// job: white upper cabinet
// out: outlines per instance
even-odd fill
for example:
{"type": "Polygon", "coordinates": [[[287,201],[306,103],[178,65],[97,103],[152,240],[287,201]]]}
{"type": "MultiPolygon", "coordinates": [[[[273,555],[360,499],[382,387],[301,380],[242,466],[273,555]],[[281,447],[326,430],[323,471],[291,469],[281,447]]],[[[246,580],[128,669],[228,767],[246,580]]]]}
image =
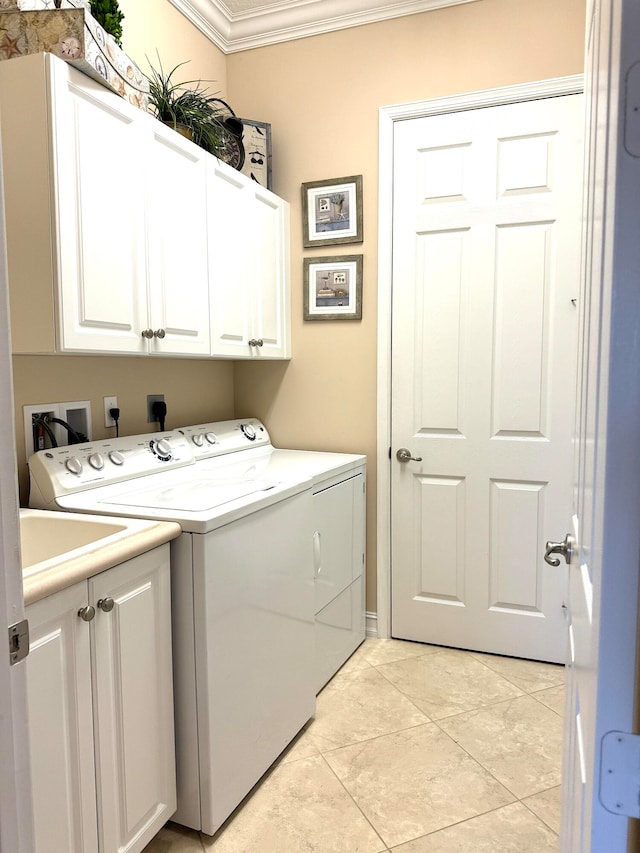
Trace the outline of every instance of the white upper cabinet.
{"type": "Polygon", "coordinates": [[[130,353],[145,352],[148,345],[140,333],[147,325],[147,278],[144,205],[145,178],[142,155],[144,149],[143,128],[137,120],[137,109],[64,64],[50,62],[51,99],[53,208],[54,249],[58,250],[56,277],[59,286],[60,314],[60,351],[99,350],[130,353]]]}
{"type": "Polygon", "coordinates": [[[289,357],[288,204],[272,194],[51,54],[36,54],[0,63],[0,102],[10,285],[12,344],[14,353],[91,352],[202,357],[289,357]]]}
{"type": "Polygon", "coordinates": [[[147,199],[149,286],[149,318],[154,337],[149,340],[152,351],[208,356],[210,352],[209,325],[209,291],[207,237],[206,152],[160,122],[154,121],[149,124],[150,152],[146,146],[148,184],[147,199]]]}
{"type": "Polygon", "coordinates": [[[221,357],[240,358],[251,352],[247,342],[251,338],[250,293],[250,264],[247,227],[250,200],[246,181],[241,174],[214,159],[208,163],[207,189],[210,201],[208,222],[209,230],[209,263],[211,306],[211,335],[212,353],[221,357]],[[237,223],[243,223],[243,227],[238,227],[237,223]]]}
{"type": "Polygon", "coordinates": [[[211,306],[211,338],[212,356],[234,358],[290,358],[289,205],[279,197],[214,158],[209,161],[208,185],[209,259],[211,306]]]}
{"type": "Polygon", "coordinates": [[[259,357],[282,358],[290,357],[290,331],[289,222],[289,204],[254,182],[250,188],[252,199],[252,256],[253,266],[251,279],[253,283],[252,306],[252,336],[258,340],[251,353],[259,357]]]}

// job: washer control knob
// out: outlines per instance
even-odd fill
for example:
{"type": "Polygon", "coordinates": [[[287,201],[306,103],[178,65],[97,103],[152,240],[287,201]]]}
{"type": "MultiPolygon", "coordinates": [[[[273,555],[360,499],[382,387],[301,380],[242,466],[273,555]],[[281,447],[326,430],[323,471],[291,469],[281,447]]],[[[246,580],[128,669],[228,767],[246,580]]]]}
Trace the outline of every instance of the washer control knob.
{"type": "Polygon", "coordinates": [[[170,460],[172,456],[172,451],[170,443],[164,439],[160,439],[153,444],[153,448],[154,452],[161,460],[166,461],[170,460]]]}
{"type": "Polygon", "coordinates": [[[205,435],[206,440],[209,444],[214,445],[217,443],[217,436],[212,432],[207,432],[205,435]]]}
{"type": "Polygon", "coordinates": [[[92,453],[88,458],[89,465],[96,470],[102,470],[104,467],[104,459],[100,453],[92,453]]]}
{"type": "Polygon", "coordinates": [[[241,429],[246,438],[251,441],[255,441],[256,437],[256,432],[254,427],[250,424],[242,424],[241,429]]]}
{"type": "Polygon", "coordinates": [[[204,443],[204,438],[203,434],[195,434],[192,438],[193,443],[198,447],[202,447],[204,443]]]}
{"type": "Polygon", "coordinates": [[[83,466],[80,460],[77,457],[73,456],[65,461],[65,466],[69,472],[76,475],[80,475],[83,470],[83,466]]]}
{"type": "Polygon", "coordinates": [[[116,465],[121,466],[124,464],[124,456],[118,451],[110,451],[108,455],[111,462],[116,465]]]}

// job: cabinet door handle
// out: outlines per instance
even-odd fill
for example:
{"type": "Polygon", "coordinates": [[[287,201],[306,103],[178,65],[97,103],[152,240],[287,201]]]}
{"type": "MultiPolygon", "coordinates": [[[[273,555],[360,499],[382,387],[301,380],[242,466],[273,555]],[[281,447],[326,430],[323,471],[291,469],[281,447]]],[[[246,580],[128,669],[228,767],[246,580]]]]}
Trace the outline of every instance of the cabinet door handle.
{"type": "Polygon", "coordinates": [[[83,621],[88,622],[92,621],[95,615],[95,609],[92,605],[88,605],[83,607],[78,610],[78,615],[83,621]]]}
{"type": "Polygon", "coordinates": [[[249,346],[254,347],[261,347],[265,344],[264,343],[263,339],[259,338],[260,339],[251,338],[248,342],[249,346]]]}
{"type": "Polygon", "coordinates": [[[321,571],[321,536],[320,531],[316,530],[313,535],[313,549],[314,571],[315,577],[318,577],[321,571]]]}
{"type": "Polygon", "coordinates": [[[114,600],[110,597],[106,597],[106,598],[98,600],[97,605],[98,608],[105,612],[110,612],[114,607],[114,600]]]}
{"type": "Polygon", "coordinates": [[[154,333],[152,329],[144,329],[141,333],[142,337],[146,339],[150,339],[154,337],[154,333]]]}
{"type": "Polygon", "coordinates": [[[153,332],[153,337],[155,337],[159,339],[161,339],[165,338],[166,332],[165,330],[161,328],[153,332]]]}

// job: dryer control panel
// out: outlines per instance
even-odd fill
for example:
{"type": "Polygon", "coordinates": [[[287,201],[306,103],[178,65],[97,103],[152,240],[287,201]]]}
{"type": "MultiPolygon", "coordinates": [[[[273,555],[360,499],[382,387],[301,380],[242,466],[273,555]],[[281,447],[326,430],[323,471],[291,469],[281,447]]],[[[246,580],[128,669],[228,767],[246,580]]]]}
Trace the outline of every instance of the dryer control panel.
{"type": "Polygon", "coordinates": [[[270,444],[270,437],[264,425],[256,418],[243,419],[215,422],[180,428],[176,431],[183,435],[189,443],[197,460],[205,459],[239,451],[252,447],[270,444]]]}

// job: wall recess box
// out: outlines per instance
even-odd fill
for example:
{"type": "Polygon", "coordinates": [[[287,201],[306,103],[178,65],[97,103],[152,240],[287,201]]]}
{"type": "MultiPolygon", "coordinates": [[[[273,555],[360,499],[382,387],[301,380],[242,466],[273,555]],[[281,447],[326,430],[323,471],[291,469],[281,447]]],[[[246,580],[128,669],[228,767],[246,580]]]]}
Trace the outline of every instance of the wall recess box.
{"type": "MultiPolygon", "coordinates": [[[[89,400],[83,401],[46,403],[23,406],[25,438],[25,451],[27,458],[39,449],[43,449],[53,446],[47,431],[34,429],[33,417],[39,415],[46,415],[66,421],[73,430],[83,434],[90,441],[92,436],[91,425],[91,405],[89,400]]],[[[63,426],[52,422],[49,426],[59,446],[64,446],[70,443],[67,431],[63,426]]]]}

